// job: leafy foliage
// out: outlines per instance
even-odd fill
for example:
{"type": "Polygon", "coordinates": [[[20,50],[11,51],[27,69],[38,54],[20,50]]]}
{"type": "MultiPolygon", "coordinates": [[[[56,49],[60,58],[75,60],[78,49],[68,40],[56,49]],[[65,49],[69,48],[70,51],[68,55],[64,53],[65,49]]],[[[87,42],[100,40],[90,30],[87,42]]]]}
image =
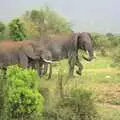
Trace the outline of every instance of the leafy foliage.
{"type": "Polygon", "coordinates": [[[110,47],[111,42],[110,41],[108,38],[109,37],[107,37],[103,34],[96,33],[92,33],[92,35],[94,42],[94,46],[96,49],[100,49],[102,47],[110,47]]]}
{"type": "Polygon", "coordinates": [[[103,35],[105,34],[96,33],[92,33],[93,40],[94,42],[94,46],[97,51],[100,51],[101,55],[106,56],[106,55],[110,55],[111,56],[115,48],[119,45],[120,41],[120,36],[118,35],[117,35],[110,33],[103,35]],[[110,50],[114,49],[113,50],[113,51],[110,50]]]}
{"type": "Polygon", "coordinates": [[[120,68],[120,44],[118,47],[117,46],[115,50],[114,48],[114,52],[112,54],[113,64],[112,62],[112,67],[116,67],[120,68]]]}
{"type": "Polygon", "coordinates": [[[4,23],[0,22],[0,32],[4,32],[5,31],[5,27],[4,23]]]}
{"type": "Polygon", "coordinates": [[[45,120],[73,120],[95,120],[99,119],[98,115],[96,111],[95,106],[93,102],[95,100],[93,100],[91,92],[84,90],[80,89],[82,90],[77,89],[72,91],[70,96],[68,97],[66,97],[58,101],[54,109],[51,110],[46,112],[45,116],[45,120]]]}
{"type": "Polygon", "coordinates": [[[32,27],[32,29],[33,27],[36,32],[39,32],[39,35],[41,35],[45,33],[52,34],[64,32],[71,32],[72,30],[71,31],[71,26],[70,22],[67,21],[63,16],[59,15],[59,14],[48,7],[41,7],[41,9],[40,10],[36,10],[28,11],[25,13],[23,17],[24,21],[25,22],[29,20],[29,22],[31,21],[32,27]],[[35,29],[36,27],[36,31],[35,29]]]}
{"type": "Polygon", "coordinates": [[[27,70],[27,69],[20,68],[17,66],[12,66],[8,67],[7,75],[9,86],[8,98],[9,104],[9,111],[11,115],[9,115],[13,118],[21,118],[30,119],[31,117],[32,116],[37,117],[42,115],[43,107],[44,100],[41,94],[39,93],[38,88],[39,77],[35,71],[31,69],[27,70]]]}
{"type": "Polygon", "coordinates": [[[6,27],[3,22],[0,22],[0,39],[4,39],[4,38],[6,27]]]}
{"type": "Polygon", "coordinates": [[[8,91],[8,86],[7,79],[5,77],[4,71],[1,71],[0,69],[0,120],[4,120],[2,119],[7,120],[8,118],[8,107],[7,109],[8,101],[8,93],[7,95],[8,91]]]}
{"type": "Polygon", "coordinates": [[[9,24],[9,30],[10,34],[9,32],[11,38],[16,41],[21,41],[26,37],[24,25],[20,20],[21,19],[13,19],[9,24]]]}

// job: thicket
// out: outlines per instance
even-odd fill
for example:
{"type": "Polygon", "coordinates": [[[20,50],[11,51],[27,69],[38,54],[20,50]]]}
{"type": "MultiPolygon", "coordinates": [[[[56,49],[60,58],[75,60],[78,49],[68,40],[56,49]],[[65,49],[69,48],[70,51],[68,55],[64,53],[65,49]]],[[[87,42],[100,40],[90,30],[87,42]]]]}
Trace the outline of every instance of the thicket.
{"type": "Polygon", "coordinates": [[[20,119],[31,120],[35,119],[36,120],[39,118],[39,120],[42,120],[42,113],[44,109],[44,99],[42,95],[40,93],[38,89],[40,80],[38,75],[36,71],[31,69],[26,69],[20,68],[17,66],[9,66],[7,72],[7,74],[3,76],[2,74],[0,81],[1,90],[0,91],[0,106],[1,119],[4,118],[3,120],[7,120],[8,118],[12,120],[15,119],[20,119]]]}
{"type": "Polygon", "coordinates": [[[94,100],[92,96],[92,92],[86,90],[80,89],[73,89],[69,95],[69,96],[61,98],[62,99],[59,99],[55,102],[53,107],[44,112],[44,119],[47,120],[99,120],[100,118],[100,117],[97,112],[96,107],[94,103],[94,100]]]}

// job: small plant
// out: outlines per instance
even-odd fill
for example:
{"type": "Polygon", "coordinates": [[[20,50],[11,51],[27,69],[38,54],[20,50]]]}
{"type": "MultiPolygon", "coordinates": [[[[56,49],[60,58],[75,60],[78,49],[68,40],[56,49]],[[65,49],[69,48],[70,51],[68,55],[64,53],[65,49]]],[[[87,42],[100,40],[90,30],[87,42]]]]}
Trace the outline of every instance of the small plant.
{"type": "Polygon", "coordinates": [[[98,114],[95,107],[93,98],[92,97],[92,93],[88,91],[80,89],[75,89],[77,90],[72,90],[72,91],[69,97],[65,97],[57,102],[54,108],[46,112],[45,116],[45,120],[98,120],[99,118],[98,114]]]}
{"type": "Polygon", "coordinates": [[[111,101],[110,102],[111,104],[116,105],[120,105],[120,98],[115,98],[111,101]]]}

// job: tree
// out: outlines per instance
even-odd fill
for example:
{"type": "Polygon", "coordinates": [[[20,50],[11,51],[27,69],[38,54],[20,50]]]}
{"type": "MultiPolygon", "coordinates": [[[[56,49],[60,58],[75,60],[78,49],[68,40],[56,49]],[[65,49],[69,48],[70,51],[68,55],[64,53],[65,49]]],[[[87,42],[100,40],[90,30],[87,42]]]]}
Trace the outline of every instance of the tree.
{"type": "Polygon", "coordinates": [[[5,31],[6,28],[3,22],[0,22],[0,39],[3,40],[4,39],[5,31]]]}
{"type": "Polygon", "coordinates": [[[5,31],[5,26],[1,21],[0,24],[0,33],[5,31]]]}
{"type": "Polygon", "coordinates": [[[20,20],[21,19],[13,19],[9,24],[9,33],[11,38],[16,41],[21,41],[26,37],[24,25],[20,20]]]}
{"type": "Polygon", "coordinates": [[[103,34],[97,33],[92,33],[92,36],[95,49],[97,49],[99,52],[100,50],[100,52],[102,56],[106,56],[108,51],[108,49],[112,48],[111,47],[111,45],[112,41],[108,39],[110,38],[109,37],[103,34]]]}
{"type": "Polygon", "coordinates": [[[24,21],[24,22],[29,21],[34,24],[33,28],[36,28],[36,30],[39,34],[40,35],[45,33],[50,34],[63,33],[63,32],[67,33],[72,31],[71,27],[71,23],[67,21],[67,19],[62,16],[48,7],[46,5],[44,8],[43,6],[40,10],[36,10],[28,11],[26,12],[23,17],[24,21]]]}

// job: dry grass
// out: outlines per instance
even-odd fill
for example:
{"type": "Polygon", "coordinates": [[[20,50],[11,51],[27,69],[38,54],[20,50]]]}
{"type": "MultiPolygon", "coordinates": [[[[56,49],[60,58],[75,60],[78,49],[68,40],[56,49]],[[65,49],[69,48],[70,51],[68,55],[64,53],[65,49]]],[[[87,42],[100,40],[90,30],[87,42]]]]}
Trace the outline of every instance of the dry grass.
{"type": "Polygon", "coordinates": [[[68,67],[67,62],[66,60],[59,62],[54,66],[53,73],[51,80],[45,80],[43,79],[41,83],[41,86],[45,86],[50,89],[52,97],[50,98],[54,100],[58,92],[57,89],[58,89],[57,85],[58,81],[58,72],[62,72],[61,73],[63,76],[63,83],[64,93],[67,94],[68,94],[71,89],[74,88],[84,88],[93,92],[93,97],[95,97],[96,104],[98,105],[98,110],[100,113],[102,117],[102,119],[100,120],[120,120],[120,70],[115,68],[112,68],[111,65],[112,61],[110,58],[106,57],[99,57],[99,58],[89,63],[82,61],[84,68],[83,73],[81,77],[76,74],[74,78],[70,80],[67,80],[68,67]]]}

